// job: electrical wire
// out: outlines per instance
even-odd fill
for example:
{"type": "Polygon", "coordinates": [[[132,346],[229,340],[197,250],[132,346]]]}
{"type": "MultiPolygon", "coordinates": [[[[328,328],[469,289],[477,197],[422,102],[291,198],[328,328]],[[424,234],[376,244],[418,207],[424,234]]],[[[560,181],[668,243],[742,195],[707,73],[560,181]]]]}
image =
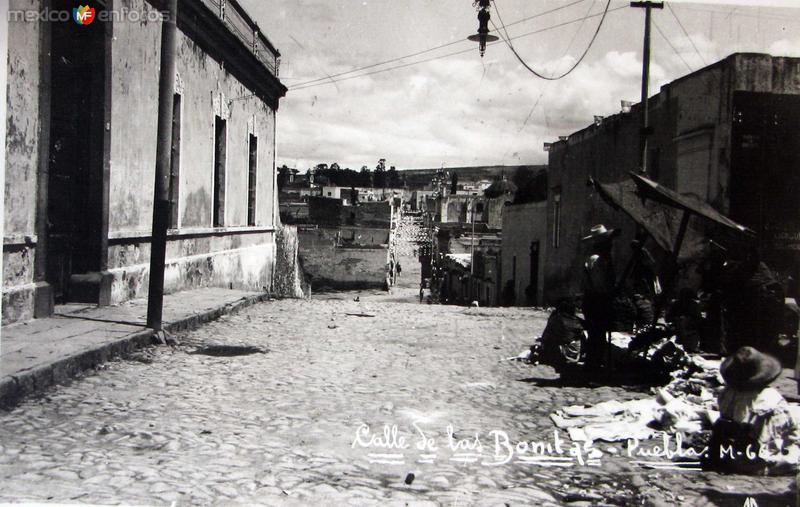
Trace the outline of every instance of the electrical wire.
{"type": "Polygon", "coordinates": [[[692,6],[685,6],[685,5],[680,8],[685,11],[691,11],[725,15],[729,18],[733,16],[740,17],[746,17],[754,19],[772,19],[789,23],[800,23],[800,19],[792,18],[775,14],[758,13],[754,14],[742,11],[738,6],[728,11],[703,8],[699,8],[692,6]]]}
{"type": "Polygon", "coordinates": [[[698,49],[688,32],[670,4],[666,3],[668,9],[690,42],[695,51],[702,61],[704,66],[707,64],[704,58],[698,49]]]}
{"type": "MultiPolygon", "coordinates": [[[[336,74],[326,77],[318,78],[295,84],[289,87],[289,90],[322,81],[327,81],[331,78],[335,78],[373,68],[383,65],[418,56],[468,41],[465,40],[457,40],[417,52],[383,61],[336,74]]],[[[511,26],[526,22],[567,8],[587,0],[577,0],[570,3],[515,21],[507,26],[511,26]]]]}
{"type": "MultiPolygon", "coordinates": [[[[326,80],[302,86],[298,85],[290,89],[291,92],[353,79],[404,68],[445,58],[474,51],[473,47],[467,49],[453,52],[417,61],[360,74],[353,76],[344,77],[340,79],[326,80]]],[[[595,17],[604,16],[608,13],[628,8],[627,4],[619,7],[614,8],[602,13],[593,14],[585,18],[579,18],[522,34],[512,37],[512,40],[515,40],[545,32],[595,17]]],[[[500,44],[500,41],[487,44],[490,46],[500,44]]]]}
{"type": "Polygon", "coordinates": [[[693,72],[692,68],[686,61],[681,54],[672,43],[662,30],[658,24],[654,19],[653,24],[658,32],[687,68],[690,73],[693,72]]]}
{"type": "MultiPolygon", "coordinates": [[[[565,77],[575,70],[581,63],[593,45],[604,23],[605,18],[609,11],[611,0],[607,0],[607,3],[603,12],[600,20],[593,36],[583,53],[573,66],[565,72],[557,76],[546,76],[530,67],[519,54],[511,43],[511,39],[503,39],[506,44],[519,61],[526,69],[539,78],[552,81],[559,80],[565,77]]],[[[505,28],[495,0],[492,0],[501,25],[505,28]]],[[[589,19],[587,15],[584,19],[589,19]]]]}

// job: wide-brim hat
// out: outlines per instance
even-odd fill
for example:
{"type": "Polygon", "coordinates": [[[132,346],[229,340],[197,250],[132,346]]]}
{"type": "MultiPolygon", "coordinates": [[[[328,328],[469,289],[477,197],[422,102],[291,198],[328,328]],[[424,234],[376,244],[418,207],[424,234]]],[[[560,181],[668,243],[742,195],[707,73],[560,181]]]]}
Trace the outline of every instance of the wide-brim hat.
{"type": "Polygon", "coordinates": [[[615,237],[620,233],[620,229],[610,229],[606,228],[604,224],[600,224],[593,226],[590,230],[590,234],[582,238],[582,241],[587,241],[605,239],[609,239],[615,237]]]}
{"type": "Polygon", "coordinates": [[[725,383],[735,388],[746,389],[752,389],[764,387],[769,384],[781,374],[782,368],[780,361],[771,355],[762,353],[751,347],[742,347],[721,363],[720,371],[725,383]]]}

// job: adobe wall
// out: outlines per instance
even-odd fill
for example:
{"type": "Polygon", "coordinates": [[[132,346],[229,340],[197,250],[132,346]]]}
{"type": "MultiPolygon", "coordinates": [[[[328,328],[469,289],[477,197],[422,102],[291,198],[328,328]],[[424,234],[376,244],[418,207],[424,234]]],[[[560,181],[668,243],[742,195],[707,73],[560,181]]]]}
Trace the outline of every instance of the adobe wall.
{"type": "MultiPolygon", "coordinates": [[[[8,87],[4,90],[7,106],[6,127],[7,125],[5,172],[2,300],[2,323],[33,319],[36,285],[34,281],[34,263],[38,241],[36,226],[37,179],[42,122],[40,111],[41,106],[39,90],[42,79],[40,57],[41,50],[42,24],[8,19],[8,66],[7,71],[8,87]]],[[[38,10],[42,7],[39,0],[10,0],[9,11],[38,10]]]]}
{"type": "Polygon", "coordinates": [[[322,288],[341,289],[374,288],[383,288],[386,280],[388,245],[388,229],[352,228],[307,228],[299,227],[299,255],[305,272],[310,279],[312,291],[322,288]]]}

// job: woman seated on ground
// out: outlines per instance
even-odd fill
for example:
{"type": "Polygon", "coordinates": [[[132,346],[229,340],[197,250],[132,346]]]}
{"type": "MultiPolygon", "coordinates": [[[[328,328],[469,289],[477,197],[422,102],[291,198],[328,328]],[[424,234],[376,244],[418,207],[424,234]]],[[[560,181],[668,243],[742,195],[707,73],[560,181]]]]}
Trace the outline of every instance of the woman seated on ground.
{"type": "Polygon", "coordinates": [[[778,360],[751,347],[742,347],[733,355],[727,358],[721,365],[721,373],[726,385],[718,398],[720,417],[713,426],[710,444],[704,463],[705,467],[725,472],[770,475],[792,474],[797,472],[800,455],[800,425],[790,411],[787,402],[777,390],[767,386],[779,376],[782,370],[778,360]]]}
{"type": "Polygon", "coordinates": [[[571,372],[573,368],[578,366],[583,348],[582,343],[585,339],[581,320],[576,315],[576,305],[573,300],[566,298],[559,302],[555,310],[551,313],[541,339],[541,346],[540,359],[542,363],[550,365],[560,373],[571,372]]]}

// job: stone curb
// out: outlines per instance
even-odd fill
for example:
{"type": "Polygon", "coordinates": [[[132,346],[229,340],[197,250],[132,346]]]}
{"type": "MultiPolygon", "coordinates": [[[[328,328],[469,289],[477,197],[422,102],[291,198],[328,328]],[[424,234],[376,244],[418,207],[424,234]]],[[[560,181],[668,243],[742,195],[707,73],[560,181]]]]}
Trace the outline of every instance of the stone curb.
{"type": "MultiPolygon", "coordinates": [[[[40,393],[50,386],[61,384],[83,371],[93,368],[115,357],[128,355],[136,350],[153,344],[154,330],[144,329],[121,338],[80,351],[71,356],[59,359],[51,363],[39,366],[15,375],[4,376],[0,381],[0,409],[9,410],[31,395],[40,393]]],[[[226,315],[236,313],[248,307],[269,299],[270,295],[265,293],[244,298],[201,313],[197,313],[165,324],[164,327],[167,332],[172,333],[193,329],[226,315]]]]}

